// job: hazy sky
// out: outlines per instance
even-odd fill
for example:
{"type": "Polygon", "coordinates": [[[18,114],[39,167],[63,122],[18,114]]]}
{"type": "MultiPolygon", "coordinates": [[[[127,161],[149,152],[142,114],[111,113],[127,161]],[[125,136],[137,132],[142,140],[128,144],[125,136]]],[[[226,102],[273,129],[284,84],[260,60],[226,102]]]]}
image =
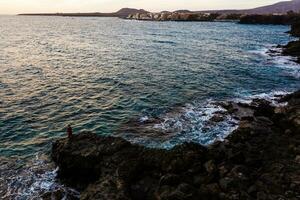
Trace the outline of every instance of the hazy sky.
{"type": "Polygon", "coordinates": [[[158,11],[167,10],[186,9],[194,10],[215,9],[243,8],[250,8],[259,6],[266,5],[278,2],[280,0],[162,0],[94,0],[0,0],[0,14],[13,14],[31,12],[93,12],[97,11],[102,12],[112,12],[124,7],[143,8],[150,11],[158,11]]]}

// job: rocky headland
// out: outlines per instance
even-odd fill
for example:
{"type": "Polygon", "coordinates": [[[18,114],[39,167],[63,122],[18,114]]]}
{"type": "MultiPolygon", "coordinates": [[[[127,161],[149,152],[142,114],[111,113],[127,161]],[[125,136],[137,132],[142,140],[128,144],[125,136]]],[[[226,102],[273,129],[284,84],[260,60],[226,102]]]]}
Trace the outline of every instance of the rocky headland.
{"type": "Polygon", "coordinates": [[[296,37],[300,37],[300,19],[299,21],[292,24],[290,33],[291,35],[296,37]]]}
{"type": "MultiPolygon", "coordinates": [[[[259,24],[270,25],[268,24],[275,25],[290,25],[291,27],[291,31],[289,31],[290,35],[296,37],[300,37],[300,14],[298,13],[290,12],[285,15],[245,15],[240,17],[240,19],[239,23],[242,24],[259,24]]],[[[292,41],[288,43],[289,44],[282,46],[280,45],[277,47],[282,48],[282,54],[286,56],[291,56],[296,58],[296,62],[300,63],[300,39],[297,40],[293,41],[292,41]]]]}
{"type": "MultiPolygon", "coordinates": [[[[287,44],[288,45],[283,46],[283,55],[286,55],[296,57],[296,60],[299,64],[300,62],[300,39],[294,41],[292,41],[287,44]]],[[[300,37],[300,20],[291,25],[291,29],[290,34],[295,37],[300,37]]]]}
{"type": "MultiPolygon", "coordinates": [[[[240,121],[239,127],[222,142],[218,141],[207,147],[192,143],[185,143],[170,150],[152,149],[130,143],[121,138],[99,136],[91,133],[83,133],[76,135],[71,139],[61,139],[53,143],[52,158],[59,167],[58,178],[64,183],[81,191],[81,200],[110,199],[163,200],[204,199],[300,199],[300,91],[292,94],[278,97],[278,102],[286,105],[274,106],[271,102],[261,99],[254,99],[250,104],[230,102],[220,103],[230,114],[240,121]]],[[[45,195],[43,199],[50,199],[51,195],[45,195]]]]}
{"type": "MultiPolygon", "coordinates": [[[[233,117],[239,121],[239,126],[223,141],[217,141],[209,146],[191,143],[185,143],[170,150],[148,148],[131,143],[121,138],[100,136],[92,133],[81,133],[70,139],[61,139],[53,143],[52,152],[52,158],[59,168],[58,173],[58,179],[68,186],[76,189],[81,192],[80,199],[85,200],[110,199],[123,200],[161,200],[238,199],[259,199],[263,200],[282,199],[290,199],[295,200],[300,198],[300,90],[285,96],[276,96],[276,104],[263,99],[255,99],[250,103],[224,102],[219,104],[233,117]]],[[[285,55],[299,56],[299,41],[292,41],[282,50],[285,55]]],[[[54,193],[45,194],[42,199],[59,199],[63,195],[58,191],[54,193]]],[[[293,23],[291,32],[292,36],[299,36],[299,23],[293,23]]],[[[216,113],[216,118],[222,119],[222,113],[216,113]]],[[[70,195],[65,199],[77,199],[78,197],[70,195]]]]}
{"type": "Polygon", "coordinates": [[[257,15],[259,14],[247,15],[241,16],[240,21],[239,23],[244,24],[264,24],[283,25],[290,25],[299,21],[300,21],[300,16],[298,13],[294,13],[293,12],[283,15],[278,15],[274,14],[270,15],[257,15]]]}

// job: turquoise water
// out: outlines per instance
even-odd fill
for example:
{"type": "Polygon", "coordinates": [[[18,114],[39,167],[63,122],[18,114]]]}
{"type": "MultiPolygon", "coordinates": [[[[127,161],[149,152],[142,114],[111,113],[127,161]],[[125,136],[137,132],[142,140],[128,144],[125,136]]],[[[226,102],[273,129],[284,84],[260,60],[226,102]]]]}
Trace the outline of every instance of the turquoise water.
{"type": "MultiPolygon", "coordinates": [[[[72,124],[75,132],[87,130],[106,135],[111,134],[122,134],[122,129],[129,121],[152,117],[158,118],[178,107],[188,104],[198,105],[209,100],[220,100],[248,95],[290,90],[299,88],[299,71],[295,65],[279,57],[272,57],[264,54],[264,50],[280,44],[284,44],[291,39],[285,32],[289,30],[289,26],[269,26],[243,25],[232,23],[210,23],[148,22],[132,21],[110,18],[82,18],[1,16],[0,22],[0,156],[29,156],[48,151],[52,141],[65,135],[64,130],[67,124],[72,124]]],[[[199,131],[193,137],[201,138],[199,131]]],[[[171,137],[176,144],[176,134],[171,137]]],[[[189,138],[182,136],[179,142],[189,138]]],[[[202,143],[205,143],[215,138],[209,138],[202,143]]],[[[152,142],[145,139],[144,144],[152,142]]]]}

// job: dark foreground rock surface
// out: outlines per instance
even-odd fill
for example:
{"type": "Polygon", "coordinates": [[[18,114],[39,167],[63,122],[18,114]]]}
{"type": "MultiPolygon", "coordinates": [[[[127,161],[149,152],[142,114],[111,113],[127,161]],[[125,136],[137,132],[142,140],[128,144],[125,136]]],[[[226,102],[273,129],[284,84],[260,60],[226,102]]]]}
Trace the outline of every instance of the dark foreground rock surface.
{"type": "Polygon", "coordinates": [[[231,102],[222,104],[230,113],[240,120],[239,128],[232,133],[224,142],[218,142],[208,147],[190,143],[178,146],[171,150],[150,149],[132,144],[120,138],[98,136],[91,133],[83,133],[75,136],[70,140],[64,138],[53,143],[52,158],[59,167],[59,177],[64,183],[81,191],[81,199],[85,200],[108,199],[112,200],[116,199],[121,200],[125,199],[142,200],[153,199],[164,200],[237,199],[300,199],[300,91],[293,94],[281,98],[281,102],[289,102],[285,107],[275,107],[265,100],[255,100],[250,104],[235,103],[231,102]]]}
{"type": "Polygon", "coordinates": [[[291,29],[290,33],[291,35],[296,37],[300,37],[300,20],[298,20],[298,21],[294,23],[291,25],[291,29]]]}

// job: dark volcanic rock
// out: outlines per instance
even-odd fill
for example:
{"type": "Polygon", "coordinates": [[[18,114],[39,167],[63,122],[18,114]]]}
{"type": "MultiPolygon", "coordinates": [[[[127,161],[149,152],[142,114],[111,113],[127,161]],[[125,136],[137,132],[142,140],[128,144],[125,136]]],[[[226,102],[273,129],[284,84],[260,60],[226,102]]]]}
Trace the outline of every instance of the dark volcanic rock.
{"type": "Polygon", "coordinates": [[[207,148],[197,144],[184,144],[169,150],[150,149],[130,143],[120,138],[98,136],[91,133],[83,133],[74,136],[71,140],[67,139],[58,140],[53,145],[52,158],[59,167],[59,178],[69,186],[75,187],[81,191],[81,199],[88,200],[106,199],[163,200],[186,199],[190,200],[207,199],[299,199],[300,189],[300,91],[280,99],[289,103],[283,108],[273,108],[268,101],[255,100],[250,104],[231,105],[224,104],[228,109],[237,108],[231,112],[237,116],[247,108],[247,115],[252,114],[251,118],[245,118],[240,122],[240,126],[223,142],[217,142],[207,148]]]}
{"type": "Polygon", "coordinates": [[[296,61],[300,62],[300,40],[296,41],[292,41],[290,42],[285,46],[284,46],[283,50],[283,54],[286,55],[296,57],[299,59],[296,61]]]}
{"type": "Polygon", "coordinates": [[[296,37],[300,37],[300,21],[299,21],[297,22],[296,22],[291,25],[291,29],[290,33],[291,35],[296,37]]]}
{"type": "MultiPolygon", "coordinates": [[[[292,41],[287,44],[288,45],[283,46],[283,49],[282,53],[283,55],[292,56],[297,58],[297,62],[300,63],[300,40],[296,40],[298,41],[292,41]]],[[[292,24],[290,34],[296,37],[300,37],[300,19],[298,20],[292,24]]]]}
{"type": "Polygon", "coordinates": [[[257,14],[253,15],[246,15],[241,17],[240,19],[240,23],[243,24],[265,24],[282,25],[290,25],[300,20],[300,16],[299,14],[281,15],[260,15],[257,14]]]}

